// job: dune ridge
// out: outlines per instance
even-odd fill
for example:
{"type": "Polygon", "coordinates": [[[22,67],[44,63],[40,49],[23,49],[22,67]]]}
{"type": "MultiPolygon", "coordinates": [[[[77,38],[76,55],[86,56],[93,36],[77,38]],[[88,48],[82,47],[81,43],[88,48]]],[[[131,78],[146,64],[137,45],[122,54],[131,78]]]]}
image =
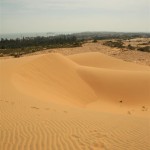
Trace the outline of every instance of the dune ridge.
{"type": "Polygon", "coordinates": [[[0,120],[1,124],[0,149],[7,150],[33,149],[38,150],[78,150],[127,150],[147,150],[150,146],[149,140],[150,138],[149,125],[150,91],[150,68],[131,63],[128,63],[96,52],[91,53],[84,53],[67,56],[55,53],[27,57],[16,59],[12,59],[0,60],[0,80],[1,84],[0,91],[0,111],[1,115],[0,120]]]}
{"type": "Polygon", "coordinates": [[[150,74],[149,67],[144,67],[139,65],[127,63],[120,60],[115,59],[108,56],[105,58],[103,54],[95,53],[87,53],[85,54],[79,54],[71,56],[71,60],[62,55],[58,54],[52,54],[44,56],[32,61],[28,64],[23,66],[20,70],[16,72],[16,78],[14,74],[14,84],[18,84],[20,90],[23,87],[22,91],[29,91],[33,95],[36,95],[37,92],[40,92],[40,96],[38,93],[38,97],[50,99],[59,102],[63,100],[66,102],[77,103],[82,105],[99,100],[101,101],[106,100],[110,102],[114,101],[118,102],[118,101],[123,99],[127,104],[131,104],[136,105],[144,103],[150,105],[150,95],[149,91],[150,87],[150,74]],[[83,66],[83,62],[78,62],[78,64],[74,63],[77,61],[71,61],[77,58],[85,62],[83,66]],[[90,61],[93,67],[86,66],[90,61]],[[95,64],[99,65],[97,68],[95,64]],[[140,95],[136,93],[143,93],[140,95]],[[33,93],[35,89],[35,94],[33,93]],[[135,70],[132,69],[135,68],[135,70]]]}

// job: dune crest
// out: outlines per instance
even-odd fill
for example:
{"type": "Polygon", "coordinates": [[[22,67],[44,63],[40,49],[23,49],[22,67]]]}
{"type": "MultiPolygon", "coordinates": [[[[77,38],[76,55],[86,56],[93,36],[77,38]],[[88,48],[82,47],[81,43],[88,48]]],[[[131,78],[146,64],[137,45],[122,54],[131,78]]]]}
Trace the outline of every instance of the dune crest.
{"type": "Polygon", "coordinates": [[[83,105],[95,99],[97,99],[93,90],[82,78],[78,75],[76,70],[77,70],[78,65],[69,59],[62,55],[58,54],[51,54],[39,58],[27,64],[22,67],[24,69],[18,69],[17,73],[13,76],[13,81],[17,88],[23,91],[22,92],[26,91],[26,95],[27,94],[33,95],[41,99],[43,98],[52,101],[60,103],[61,102],[71,103],[79,105],[83,105]],[[39,93],[38,95],[35,93],[39,93]]]}
{"type": "Polygon", "coordinates": [[[85,52],[87,53],[76,54],[68,56],[68,58],[69,58],[78,64],[84,66],[94,67],[99,68],[109,69],[116,70],[138,71],[150,71],[150,67],[140,65],[128,62],[126,62],[122,60],[108,56],[104,54],[97,52],[85,52]]]}
{"type": "Polygon", "coordinates": [[[123,101],[127,105],[140,105],[144,104],[146,105],[150,105],[150,91],[149,93],[150,85],[150,71],[148,71],[149,68],[134,64],[129,63],[102,55],[98,53],[86,53],[84,54],[79,54],[74,56],[66,57],[62,55],[58,54],[51,54],[43,56],[32,61],[18,69],[13,79],[15,85],[21,90],[27,94],[33,95],[39,98],[49,99],[51,101],[58,102],[65,102],[75,104],[82,106],[97,101],[107,101],[111,103],[118,103],[118,101],[123,101]],[[79,63],[74,63],[80,59],[79,63]],[[91,61],[91,65],[88,65],[91,61]],[[143,94],[137,94],[141,92],[143,94]],[[38,95],[35,93],[39,93],[38,95]],[[132,69],[135,68],[135,70],[132,69]]]}

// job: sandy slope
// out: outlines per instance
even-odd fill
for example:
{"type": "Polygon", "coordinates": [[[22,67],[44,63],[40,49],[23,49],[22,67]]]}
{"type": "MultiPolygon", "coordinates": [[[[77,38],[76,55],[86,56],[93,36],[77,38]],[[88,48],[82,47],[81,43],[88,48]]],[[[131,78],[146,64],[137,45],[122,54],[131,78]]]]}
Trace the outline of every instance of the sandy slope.
{"type": "Polygon", "coordinates": [[[100,53],[93,53],[95,52],[72,55],[67,57],[60,54],[51,54],[31,56],[15,59],[0,59],[0,145],[0,149],[5,150],[28,150],[26,149],[35,150],[79,150],[77,149],[86,150],[148,150],[150,146],[150,117],[149,119],[150,111],[150,68],[118,60],[100,53]]]}
{"type": "Polygon", "coordinates": [[[80,65],[92,67],[104,68],[119,70],[141,71],[150,71],[150,67],[138,65],[133,63],[126,62],[120,59],[117,59],[98,52],[88,52],[86,53],[76,54],[68,56],[68,58],[69,58],[75,62],[80,65]]]}

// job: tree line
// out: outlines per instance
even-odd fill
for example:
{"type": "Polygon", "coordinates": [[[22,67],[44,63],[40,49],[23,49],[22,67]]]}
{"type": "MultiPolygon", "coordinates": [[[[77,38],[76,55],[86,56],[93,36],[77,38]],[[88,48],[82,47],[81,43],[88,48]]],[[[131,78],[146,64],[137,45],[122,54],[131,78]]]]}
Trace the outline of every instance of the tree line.
{"type": "Polygon", "coordinates": [[[70,35],[58,35],[58,36],[40,37],[41,36],[35,37],[26,37],[14,39],[5,39],[1,38],[0,43],[0,54],[13,54],[15,53],[24,54],[40,50],[44,48],[47,49],[51,48],[68,47],[74,47],[81,46],[81,41],[76,38],[76,36],[70,35]]]}

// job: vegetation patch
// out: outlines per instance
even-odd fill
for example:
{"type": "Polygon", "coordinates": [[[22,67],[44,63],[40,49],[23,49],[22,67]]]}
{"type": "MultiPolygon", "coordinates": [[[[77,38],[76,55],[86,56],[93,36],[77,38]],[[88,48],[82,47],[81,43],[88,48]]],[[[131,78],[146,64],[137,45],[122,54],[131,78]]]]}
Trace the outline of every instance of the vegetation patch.
{"type": "Polygon", "coordinates": [[[116,41],[108,41],[104,42],[104,45],[111,47],[122,48],[124,48],[123,44],[124,43],[120,40],[116,41]]]}
{"type": "Polygon", "coordinates": [[[77,47],[81,46],[81,40],[78,40],[75,36],[71,35],[59,35],[59,36],[41,37],[29,37],[18,39],[20,38],[14,39],[9,39],[11,40],[1,38],[0,43],[0,56],[8,55],[16,57],[20,57],[22,55],[35,52],[42,50],[57,48],[77,47]]]}
{"type": "Polygon", "coordinates": [[[141,47],[137,49],[137,50],[145,52],[150,52],[150,46],[144,46],[146,47],[141,47]]]}

